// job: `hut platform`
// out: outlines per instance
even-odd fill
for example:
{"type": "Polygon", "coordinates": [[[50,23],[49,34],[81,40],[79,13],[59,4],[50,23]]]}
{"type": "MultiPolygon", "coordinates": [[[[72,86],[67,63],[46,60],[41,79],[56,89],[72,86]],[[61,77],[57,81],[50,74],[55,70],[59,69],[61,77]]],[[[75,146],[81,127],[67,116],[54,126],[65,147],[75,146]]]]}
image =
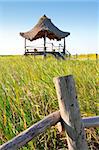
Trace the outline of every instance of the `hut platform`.
{"type": "Polygon", "coordinates": [[[64,60],[65,60],[65,59],[64,55],[60,52],[55,52],[49,51],[43,52],[45,51],[40,51],[36,52],[32,51],[26,51],[24,55],[32,55],[37,56],[38,55],[42,55],[46,56],[47,54],[51,54],[52,55],[56,58],[59,59],[60,58],[64,60]]]}

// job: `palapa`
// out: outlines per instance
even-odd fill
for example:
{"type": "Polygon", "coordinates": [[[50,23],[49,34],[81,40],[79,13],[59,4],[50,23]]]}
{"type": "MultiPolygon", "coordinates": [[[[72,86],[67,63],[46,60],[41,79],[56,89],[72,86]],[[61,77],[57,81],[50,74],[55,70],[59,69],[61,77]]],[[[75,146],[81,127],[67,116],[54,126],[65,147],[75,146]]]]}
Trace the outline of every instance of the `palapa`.
{"type": "Polygon", "coordinates": [[[52,39],[61,40],[61,39],[66,37],[71,34],[68,32],[64,32],[60,30],[52,23],[51,19],[50,19],[45,15],[43,16],[42,16],[38,22],[30,31],[26,32],[21,32],[20,35],[26,39],[30,40],[31,41],[41,38],[44,38],[46,33],[46,38],[47,36],[50,40],[52,39]]]}

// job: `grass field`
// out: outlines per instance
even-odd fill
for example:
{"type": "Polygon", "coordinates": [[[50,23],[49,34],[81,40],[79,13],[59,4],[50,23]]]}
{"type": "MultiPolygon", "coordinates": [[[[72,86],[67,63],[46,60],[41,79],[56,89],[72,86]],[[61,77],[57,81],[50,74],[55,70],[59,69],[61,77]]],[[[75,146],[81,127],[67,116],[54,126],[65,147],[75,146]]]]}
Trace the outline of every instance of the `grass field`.
{"type": "MultiPolygon", "coordinates": [[[[36,58],[24,56],[10,56],[6,57],[0,57],[0,145],[12,138],[19,133],[25,129],[43,118],[43,117],[56,110],[58,110],[58,102],[53,82],[53,77],[67,75],[72,74],[75,78],[78,97],[81,112],[82,116],[94,116],[99,115],[99,88],[98,90],[99,84],[99,63],[94,60],[85,60],[81,61],[77,60],[69,60],[65,61],[52,58],[43,59],[38,57],[36,58]]],[[[30,142],[25,146],[21,149],[28,150],[57,150],[63,147],[67,147],[66,138],[65,134],[60,134],[55,127],[51,127],[53,128],[47,130],[47,132],[41,135],[30,142]]],[[[94,128],[96,129],[91,128],[86,130],[88,145],[89,143],[89,149],[92,150],[96,149],[98,150],[99,146],[99,128],[94,128]]]]}

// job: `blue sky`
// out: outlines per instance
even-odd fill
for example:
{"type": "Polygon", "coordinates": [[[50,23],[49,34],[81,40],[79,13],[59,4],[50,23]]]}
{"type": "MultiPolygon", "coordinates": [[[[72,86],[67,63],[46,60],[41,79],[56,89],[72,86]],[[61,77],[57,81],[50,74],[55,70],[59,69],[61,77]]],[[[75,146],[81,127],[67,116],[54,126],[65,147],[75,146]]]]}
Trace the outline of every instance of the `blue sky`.
{"type": "MultiPolygon", "coordinates": [[[[98,0],[79,0],[75,1],[71,0],[70,1],[64,0],[53,0],[55,1],[49,0],[46,1],[42,0],[18,0],[14,1],[8,0],[0,0],[0,54],[23,54],[24,52],[24,40],[19,34],[19,32],[24,32],[29,30],[38,22],[39,18],[45,14],[50,18],[51,18],[52,22],[60,29],[71,33],[71,35],[66,38],[67,49],[73,54],[78,53],[98,53],[99,47],[98,40],[99,42],[99,5],[98,0]]],[[[39,41],[36,41],[38,44],[43,41],[37,40],[39,41]]],[[[59,44],[59,42],[56,43],[55,41],[55,44],[59,44]]],[[[61,44],[63,41],[60,42],[61,44]]],[[[33,41],[32,44],[34,44],[33,41]]]]}

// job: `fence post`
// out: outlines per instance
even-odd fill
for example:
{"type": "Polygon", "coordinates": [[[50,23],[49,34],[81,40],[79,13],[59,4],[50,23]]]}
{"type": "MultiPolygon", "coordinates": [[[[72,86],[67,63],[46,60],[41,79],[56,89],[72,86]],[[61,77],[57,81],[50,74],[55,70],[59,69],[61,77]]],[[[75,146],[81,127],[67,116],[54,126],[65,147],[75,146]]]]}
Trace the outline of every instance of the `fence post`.
{"type": "Polygon", "coordinates": [[[96,52],[96,61],[98,61],[98,54],[96,52]]]}
{"type": "Polygon", "coordinates": [[[76,54],[76,60],[78,58],[78,54],[76,54]]]}
{"type": "Polygon", "coordinates": [[[87,54],[87,58],[89,61],[89,54],[87,54]]]}
{"type": "Polygon", "coordinates": [[[67,76],[54,78],[54,81],[58,98],[59,105],[61,117],[63,122],[62,122],[65,129],[67,133],[67,138],[68,146],[69,150],[88,150],[87,142],[86,141],[84,129],[80,114],[79,105],[78,105],[76,92],[74,80],[72,75],[67,76]]]}

